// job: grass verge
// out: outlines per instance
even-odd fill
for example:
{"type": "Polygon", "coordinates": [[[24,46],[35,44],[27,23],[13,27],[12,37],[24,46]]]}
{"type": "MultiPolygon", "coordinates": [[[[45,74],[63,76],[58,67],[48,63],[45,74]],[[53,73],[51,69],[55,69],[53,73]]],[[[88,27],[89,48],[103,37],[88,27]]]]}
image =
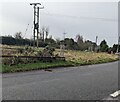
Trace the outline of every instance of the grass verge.
{"type": "Polygon", "coordinates": [[[11,65],[13,66],[6,65],[2,65],[0,68],[0,72],[5,73],[21,72],[28,71],[36,70],[45,69],[52,68],[63,67],[78,66],[88,65],[97,64],[105,63],[110,62],[116,61],[119,59],[115,59],[107,58],[106,59],[92,60],[86,60],[88,61],[82,60],[67,61],[55,61],[51,63],[52,62],[45,62],[47,63],[42,62],[32,63],[25,64],[11,65]]]}
{"type": "Polygon", "coordinates": [[[56,61],[51,63],[49,62],[45,62],[47,63],[42,62],[32,63],[25,64],[11,65],[13,66],[6,65],[2,65],[2,68],[0,68],[0,71],[3,73],[18,72],[21,72],[34,70],[45,69],[49,68],[62,67],[73,66],[72,62],[64,61],[56,61]]]}

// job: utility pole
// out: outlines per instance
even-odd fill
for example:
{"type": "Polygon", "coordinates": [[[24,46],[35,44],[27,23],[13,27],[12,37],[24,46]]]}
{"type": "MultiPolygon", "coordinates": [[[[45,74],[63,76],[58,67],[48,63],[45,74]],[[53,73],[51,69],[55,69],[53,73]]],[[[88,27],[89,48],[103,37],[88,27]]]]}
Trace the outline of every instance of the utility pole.
{"type": "Polygon", "coordinates": [[[62,44],[61,42],[60,49],[60,56],[63,57],[64,57],[65,44],[65,35],[68,34],[64,32],[63,34],[64,36],[63,40],[64,40],[62,44]]]}
{"type": "Polygon", "coordinates": [[[33,24],[34,22],[33,35],[34,38],[33,45],[35,48],[35,42],[36,38],[35,40],[36,36],[35,33],[36,35],[36,30],[37,32],[37,48],[39,45],[39,40],[38,42],[39,38],[38,36],[39,34],[39,9],[43,9],[45,7],[41,7],[41,8],[36,5],[41,5],[41,3],[31,3],[29,4],[34,6],[34,19],[33,24]]]}
{"type": "Polygon", "coordinates": [[[37,33],[37,47],[39,47],[39,36],[38,38],[39,30],[39,7],[37,7],[37,26],[38,24],[37,33]]]}
{"type": "Polygon", "coordinates": [[[96,36],[96,42],[95,40],[96,45],[94,45],[94,51],[98,52],[97,51],[97,46],[98,36],[96,36]]]}
{"type": "Polygon", "coordinates": [[[119,49],[120,43],[120,35],[118,38],[118,42],[117,53],[119,53],[119,49]]]}
{"type": "Polygon", "coordinates": [[[64,35],[64,39],[62,40],[65,40],[65,35],[68,34],[64,32],[63,35],[64,35]]]}
{"type": "Polygon", "coordinates": [[[96,36],[96,46],[97,44],[98,36],[96,36]]]}

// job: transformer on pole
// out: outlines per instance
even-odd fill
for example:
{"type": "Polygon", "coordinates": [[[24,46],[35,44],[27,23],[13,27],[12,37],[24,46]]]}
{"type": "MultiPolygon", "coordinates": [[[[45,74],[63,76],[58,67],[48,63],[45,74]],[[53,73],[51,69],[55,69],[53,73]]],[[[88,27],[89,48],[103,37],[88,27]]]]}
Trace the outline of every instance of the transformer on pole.
{"type": "Polygon", "coordinates": [[[33,40],[34,38],[33,44],[34,48],[35,46],[36,36],[37,38],[37,48],[39,45],[39,35],[38,37],[39,33],[39,9],[43,9],[45,7],[39,7],[36,5],[41,5],[41,3],[31,3],[29,4],[34,6],[34,18],[33,25],[34,23],[33,34],[33,38],[34,36],[33,40]],[[37,36],[36,34],[37,32],[37,36]]]}

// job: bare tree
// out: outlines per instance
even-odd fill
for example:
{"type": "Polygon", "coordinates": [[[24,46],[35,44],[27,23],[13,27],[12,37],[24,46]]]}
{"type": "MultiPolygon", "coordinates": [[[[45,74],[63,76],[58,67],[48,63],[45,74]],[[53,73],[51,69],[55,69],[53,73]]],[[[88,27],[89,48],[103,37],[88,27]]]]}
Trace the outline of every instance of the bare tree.
{"type": "Polygon", "coordinates": [[[46,36],[46,40],[48,38],[49,30],[49,28],[46,28],[45,30],[46,36]]]}
{"type": "Polygon", "coordinates": [[[52,39],[52,35],[51,36],[50,34],[49,39],[52,39]]]}
{"type": "Polygon", "coordinates": [[[83,43],[83,37],[78,34],[77,36],[76,34],[76,38],[77,42],[79,45],[83,43]]]}
{"type": "Polygon", "coordinates": [[[14,37],[17,39],[22,39],[22,33],[21,32],[17,32],[14,37]]]}
{"type": "Polygon", "coordinates": [[[42,35],[43,42],[45,40],[44,36],[45,37],[44,33],[45,35],[45,27],[42,27],[42,33],[41,31],[42,35]]]}
{"type": "Polygon", "coordinates": [[[78,45],[80,49],[80,50],[84,50],[84,46],[83,37],[78,34],[76,37],[76,40],[78,45]]]}
{"type": "Polygon", "coordinates": [[[40,35],[40,40],[44,39],[42,37],[42,31],[41,29],[39,33],[40,35]]]}
{"type": "Polygon", "coordinates": [[[56,42],[57,44],[60,43],[60,38],[56,38],[56,42]]]}

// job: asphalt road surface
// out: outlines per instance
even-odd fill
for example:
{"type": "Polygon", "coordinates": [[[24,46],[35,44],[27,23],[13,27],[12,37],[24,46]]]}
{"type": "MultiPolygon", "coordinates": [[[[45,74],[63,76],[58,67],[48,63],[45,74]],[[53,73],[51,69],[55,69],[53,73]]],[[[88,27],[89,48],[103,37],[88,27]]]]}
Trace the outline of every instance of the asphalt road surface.
{"type": "Polygon", "coordinates": [[[118,62],[113,62],[111,63],[94,65],[82,66],[78,67],[60,68],[52,69],[52,71],[47,71],[41,70],[37,71],[25,72],[18,73],[4,74],[2,76],[2,96],[3,100],[100,100],[104,99],[110,95],[112,93],[118,90],[118,62]]]}

